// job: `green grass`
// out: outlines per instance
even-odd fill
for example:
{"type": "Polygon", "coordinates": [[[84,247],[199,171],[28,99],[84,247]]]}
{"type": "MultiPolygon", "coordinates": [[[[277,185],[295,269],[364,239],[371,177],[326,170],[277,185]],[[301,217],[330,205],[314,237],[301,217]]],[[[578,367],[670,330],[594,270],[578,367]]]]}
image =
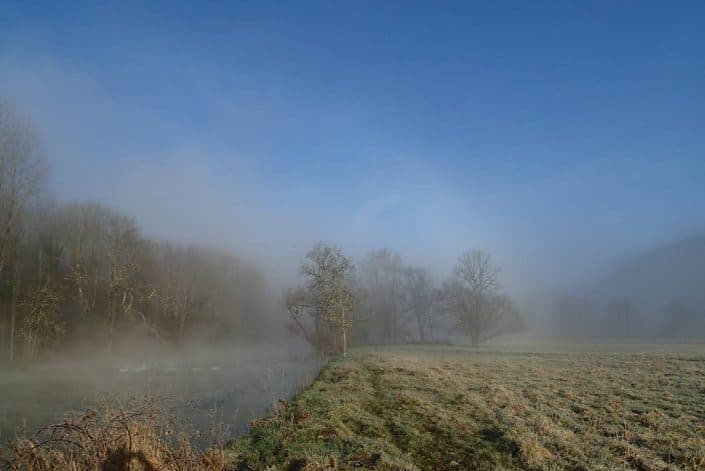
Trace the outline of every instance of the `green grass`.
{"type": "Polygon", "coordinates": [[[355,469],[404,470],[587,469],[705,469],[705,345],[600,345],[596,347],[563,345],[556,347],[494,347],[477,350],[461,347],[364,348],[353,351],[349,359],[330,362],[313,385],[289,403],[281,403],[270,416],[253,422],[250,433],[230,445],[228,452],[240,469],[279,469],[298,470],[355,469]]]}

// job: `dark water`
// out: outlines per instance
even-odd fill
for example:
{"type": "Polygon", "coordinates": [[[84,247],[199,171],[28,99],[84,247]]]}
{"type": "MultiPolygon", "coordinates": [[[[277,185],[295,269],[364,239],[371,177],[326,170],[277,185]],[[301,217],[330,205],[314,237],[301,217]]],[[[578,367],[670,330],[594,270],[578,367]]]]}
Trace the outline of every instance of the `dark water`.
{"type": "Polygon", "coordinates": [[[27,370],[0,370],[0,442],[5,443],[24,431],[34,431],[39,427],[53,423],[72,411],[82,411],[103,404],[107,401],[120,401],[146,396],[164,398],[167,410],[188,420],[197,430],[205,430],[215,422],[227,425],[229,436],[236,436],[246,432],[249,421],[266,413],[278,399],[287,399],[313,381],[321,365],[313,354],[280,352],[237,353],[198,359],[180,358],[120,365],[119,360],[110,366],[102,367],[95,364],[60,364],[37,366],[27,370]]]}

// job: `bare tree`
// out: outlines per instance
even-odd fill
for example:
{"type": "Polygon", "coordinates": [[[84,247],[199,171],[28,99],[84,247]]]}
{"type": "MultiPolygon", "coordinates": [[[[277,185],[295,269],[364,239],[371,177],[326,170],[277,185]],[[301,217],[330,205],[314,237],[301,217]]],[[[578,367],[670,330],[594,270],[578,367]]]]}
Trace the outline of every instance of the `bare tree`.
{"type": "Polygon", "coordinates": [[[8,102],[0,100],[0,276],[2,276],[8,257],[8,251],[12,236],[17,224],[18,216],[25,206],[39,190],[44,177],[46,168],[44,158],[39,146],[37,135],[31,123],[19,116],[8,102]]]}
{"type": "Polygon", "coordinates": [[[66,276],[72,286],[80,317],[85,320],[95,308],[98,295],[98,286],[103,282],[106,275],[103,268],[108,235],[107,231],[109,218],[115,217],[113,212],[96,204],[86,203],[74,203],[60,209],[57,217],[58,225],[57,235],[64,249],[63,254],[63,262],[68,272],[66,276]]]}
{"type": "Polygon", "coordinates": [[[318,242],[307,254],[300,270],[305,280],[304,287],[287,293],[286,302],[291,318],[305,337],[317,348],[323,350],[341,349],[343,356],[347,355],[348,334],[353,324],[355,306],[357,299],[353,283],[354,266],[350,258],[346,257],[339,248],[318,242]]]}
{"type": "MultiPolygon", "coordinates": [[[[80,202],[57,207],[48,199],[40,198],[44,164],[33,127],[17,115],[8,103],[0,102],[0,315],[1,349],[9,353],[10,360],[17,360],[17,351],[23,351],[28,359],[50,348],[60,348],[60,340],[90,342],[96,331],[103,330],[110,350],[118,334],[145,334],[158,340],[185,341],[190,337],[219,341],[250,337],[253,333],[260,334],[272,326],[266,318],[271,308],[264,293],[265,283],[259,271],[231,254],[208,248],[172,246],[166,250],[142,237],[136,224],[130,217],[93,203],[80,202]]],[[[327,309],[331,325],[346,334],[350,324],[348,300],[340,296],[334,306],[327,309]]]]}
{"type": "Polygon", "coordinates": [[[366,291],[366,310],[373,319],[368,325],[374,331],[368,332],[368,340],[375,340],[385,342],[397,342],[402,336],[402,314],[405,303],[404,294],[404,268],[401,257],[390,249],[382,249],[369,253],[363,264],[362,269],[363,280],[366,291]]]}
{"type": "Polygon", "coordinates": [[[183,249],[167,243],[162,243],[159,248],[160,278],[157,293],[163,318],[171,319],[175,322],[178,341],[184,341],[186,322],[194,316],[194,291],[197,286],[197,281],[193,275],[202,275],[202,258],[196,249],[183,249]]]}
{"type": "MultiPolygon", "coordinates": [[[[0,287],[6,286],[3,276],[8,263],[12,257],[13,247],[19,238],[18,233],[19,216],[39,190],[45,173],[45,165],[35,130],[31,123],[19,115],[8,102],[0,100],[0,287]]],[[[12,280],[8,280],[7,286],[11,286],[11,294],[9,301],[9,354],[11,361],[15,354],[16,321],[19,279],[15,268],[12,280]]],[[[6,305],[0,304],[0,321],[4,317],[6,305]]]]}
{"type": "Polygon", "coordinates": [[[428,338],[433,338],[433,319],[434,291],[432,279],[430,273],[422,267],[407,267],[404,273],[405,275],[407,298],[410,304],[410,310],[413,314],[418,327],[420,341],[424,341],[428,338]]]}
{"type": "Polygon", "coordinates": [[[526,329],[526,325],[524,319],[515,303],[509,296],[502,294],[497,294],[490,298],[491,309],[494,313],[493,319],[488,329],[483,335],[483,339],[489,339],[500,335],[520,332],[526,329]]]}
{"type": "MultiPolygon", "coordinates": [[[[24,358],[30,360],[49,348],[63,336],[65,329],[65,322],[61,314],[61,283],[62,279],[59,268],[62,248],[53,236],[54,224],[54,219],[47,214],[40,214],[33,223],[34,230],[30,233],[25,234],[25,243],[30,242],[32,255],[26,257],[25,262],[24,284],[26,288],[18,298],[17,310],[22,319],[20,334],[23,342],[24,358]]],[[[14,269],[18,270],[18,264],[14,263],[14,269]]]]}
{"type": "Polygon", "coordinates": [[[117,215],[110,219],[105,250],[108,268],[107,293],[108,302],[107,321],[108,347],[112,347],[116,322],[118,313],[122,313],[123,317],[132,321],[133,309],[141,288],[137,280],[136,276],[140,269],[140,253],[143,243],[137,227],[132,219],[117,215]]]}
{"type": "Polygon", "coordinates": [[[490,254],[481,250],[474,250],[463,254],[459,257],[453,277],[445,283],[446,300],[448,309],[455,315],[462,331],[471,337],[472,346],[476,346],[490,334],[497,331],[497,325],[501,318],[501,305],[498,301],[499,277],[499,268],[492,262],[490,254]]]}

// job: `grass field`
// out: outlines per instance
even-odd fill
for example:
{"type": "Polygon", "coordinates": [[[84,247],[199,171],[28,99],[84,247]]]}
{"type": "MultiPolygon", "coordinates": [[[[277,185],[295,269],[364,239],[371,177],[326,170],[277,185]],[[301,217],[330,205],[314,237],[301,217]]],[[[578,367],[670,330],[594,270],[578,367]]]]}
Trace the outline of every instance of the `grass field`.
{"type": "Polygon", "coordinates": [[[330,470],[359,468],[396,470],[549,469],[593,470],[600,469],[705,469],[705,345],[596,345],[563,345],[520,347],[493,347],[480,350],[458,347],[425,347],[358,349],[347,359],[334,360],[321,374],[317,381],[290,403],[282,403],[269,417],[253,422],[251,433],[229,445],[229,453],[240,469],[330,470]]]}

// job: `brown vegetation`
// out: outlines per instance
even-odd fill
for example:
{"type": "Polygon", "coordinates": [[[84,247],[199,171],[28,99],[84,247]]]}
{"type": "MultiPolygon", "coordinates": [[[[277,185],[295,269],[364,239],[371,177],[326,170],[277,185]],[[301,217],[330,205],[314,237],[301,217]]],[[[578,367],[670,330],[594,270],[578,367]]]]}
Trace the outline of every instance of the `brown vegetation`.
{"type": "Polygon", "coordinates": [[[0,101],[0,361],[35,360],[90,338],[94,339],[92,347],[111,349],[121,338],[147,337],[160,343],[180,343],[195,338],[216,341],[248,338],[270,327],[266,320],[268,312],[263,277],[259,272],[233,255],[209,248],[184,246],[145,239],[133,218],[93,203],[79,202],[57,206],[51,203],[44,184],[45,167],[37,132],[32,125],[6,102],[0,101]]]}
{"type": "Polygon", "coordinates": [[[34,436],[18,439],[0,458],[0,465],[8,469],[33,471],[66,470],[95,470],[112,471],[135,470],[149,471],[164,470],[197,470],[212,471],[228,469],[222,445],[201,452],[193,444],[193,436],[187,433],[188,428],[184,423],[165,413],[156,401],[148,400],[138,405],[134,403],[120,408],[107,408],[102,411],[90,410],[83,414],[70,417],[59,423],[42,428],[34,436]]]}
{"type": "Polygon", "coordinates": [[[685,353],[668,349],[657,352],[618,352],[614,349],[507,351],[479,351],[467,348],[427,347],[356,350],[349,360],[331,363],[315,384],[289,404],[282,405],[272,416],[253,424],[252,432],[232,446],[241,469],[295,469],[460,470],[479,469],[577,470],[614,469],[656,470],[705,469],[705,352],[700,345],[685,353]]]}
{"type": "Polygon", "coordinates": [[[352,350],[350,358],[332,361],[314,384],[290,402],[280,401],[268,417],[252,421],[249,434],[225,445],[222,436],[216,437],[213,448],[200,452],[185,424],[164,413],[155,402],[102,412],[91,411],[45,428],[34,436],[18,440],[1,461],[10,469],[199,470],[336,470],[359,469],[396,470],[463,470],[470,469],[573,470],[614,469],[637,470],[705,470],[705,352],[703,345],[679,346],[554,346],[473,350],[467,347],[419,346],[352,350]]]}

